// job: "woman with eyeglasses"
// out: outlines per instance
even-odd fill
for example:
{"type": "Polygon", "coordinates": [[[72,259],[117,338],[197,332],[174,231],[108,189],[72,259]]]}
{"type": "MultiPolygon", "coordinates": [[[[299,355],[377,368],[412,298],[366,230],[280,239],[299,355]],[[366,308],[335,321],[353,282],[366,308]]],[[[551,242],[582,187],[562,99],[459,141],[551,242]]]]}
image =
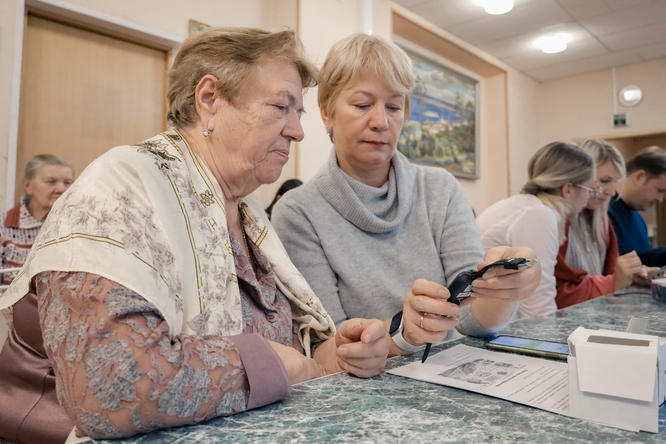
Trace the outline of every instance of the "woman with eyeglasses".
{"type": "Polygon", "coordinates": [[[648,285],[644,277],[647,271],[635,251],[619,256],[617,241],[614,231],[607,214],[609,200],[616,194],[615,183],[625,177],[625,165],[622,156],[617,149],[603,140],[595,139],[586,139],[578,142],[578,146],[591,156],[595,162],[597,180],[586,207],[575,217],[570,217],[566,224],[565,231],[567,238],[560,247],[555,268],[557,294],[556,298],[557,308],[563,308],[626,288],[633,284],[648,285]]]}
{"type": "Polygon", "coordinates": [[[577,145],[559,142],[554,142],[541,147],[531,158],[528,167],[528,181],[522,188],[521,193],[495,203],[478,216],[476,221],[480,231],[483,246],[486,250],[501,245],[515,246],[519,245],[528,247],[535,251],[542,267],[541,280],[537,288],[531,297],[521,300],[517,317],[543,317],[556,311],[556,283],[554,272],[558,251],[566,238],[566,220],[575,218],[586,206],[594,191],[593,187],[596,179],[593,159],[577,145]]]}

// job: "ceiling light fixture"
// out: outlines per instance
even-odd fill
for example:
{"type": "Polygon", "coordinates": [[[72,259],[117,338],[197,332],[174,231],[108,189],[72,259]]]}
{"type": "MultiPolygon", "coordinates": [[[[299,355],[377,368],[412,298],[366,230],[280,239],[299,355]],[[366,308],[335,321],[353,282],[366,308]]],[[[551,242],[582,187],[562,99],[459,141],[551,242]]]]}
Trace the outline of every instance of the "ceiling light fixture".
{"type": "Polygon", "coordinates": [[[567,48],[567,44],[571,39],[571,35],[563,33],[553,35],[541,37],[533,42],[533,46],[541,49],[545,53],[551,54],[552,53],[557,53],[563,51],[567,48]]]}
{"type": "Polygon", "coordinates": [[[514,5],[514,0],[474,0],[474,3],[478,5],[483,6],[485,11],[489,14],[498,15],[506,13],[512,10],[514,5]]]}

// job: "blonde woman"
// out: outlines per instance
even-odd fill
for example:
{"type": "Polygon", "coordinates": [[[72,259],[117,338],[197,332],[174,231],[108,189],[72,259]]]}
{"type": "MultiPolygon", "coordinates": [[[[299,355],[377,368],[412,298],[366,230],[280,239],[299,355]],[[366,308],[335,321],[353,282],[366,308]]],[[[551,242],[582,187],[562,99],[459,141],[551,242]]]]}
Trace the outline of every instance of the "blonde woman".
{"type": "Polygon", "coordinates": [[[531,159],[528,166],[528,181],[524,186],[520,194],[509,197],[492,205],[479,216],[476,221],[481,233],[481,238],[484,248],[488,250],[499,245],[523,245],[531,248],[536,252],[542,267],[541,281],[532,296],[520,302],[519,317],[543,317],[557,310],[554,270],[559,247],[565,240],[565,223],[567,219],[576,217],[586,206],[594,191],[595,177],[594,163],[591,157],[576,145],[558,142],[554,142],[541,147],[531,159]]]}
{"type": "Polygon", "coordinates": [[[607,212],[609,201],[616,194],[615,183],[625,177],[625,162],[617,149],[603,140],[595,139],[584,139],[577,144],[595,160],[597,181],[595,195],[588,202],[585,209],[567,223],[567,238],[560,248],[555,269],[557,292],[556,302],[559,309],[586,301],[628,287],[633,283],[646,284],[640,275],[646,271],[635,250],[619,257],[617,241],[612,225],[609,220],[607,212]]]}
{"type": "Polygon", "coordinates": [[[520,299],[530,296],[537,284],[540,272],[538,264],[508,276],[494,269],[475,281],[475,297],[462,307],[447,301],[449,293],[446,287],[459,272],[506,257],[535,257],[529,248],[496,248],[484,255],[470,206],[458,181],[443,169],[413,165],[396,148],[403,122],[409,117],[410,98],[415,82],[410,59],[400,48],[381,37],[356,34],[334,44],[322,67],[318,87],[320,112],[334,146],[327,161],[311,181],[285,195],[274,207],[272,222],[293,261],[309,282],[336,323],[366,315],[384,320],[392,336],[391,355],[411,353],[450,336],[454,328],[466,335],[490,336],[501,330],[513,316],[520,299]]]}

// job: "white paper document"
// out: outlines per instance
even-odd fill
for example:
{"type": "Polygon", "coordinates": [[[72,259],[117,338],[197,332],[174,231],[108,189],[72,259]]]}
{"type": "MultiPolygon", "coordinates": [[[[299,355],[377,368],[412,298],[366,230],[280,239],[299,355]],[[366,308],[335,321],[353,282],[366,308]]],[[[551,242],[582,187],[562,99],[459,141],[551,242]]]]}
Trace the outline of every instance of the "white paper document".
{"type": "Polygon", "coordinates": [[[466,390],[503,399],[560,414],[568,416],[569,412],[568,368],[566,363],[508,353],[497,352],[461,345],[457,345],[429,357],[425,364],[419,361],[388,371],[388,373],[466,390]]]}

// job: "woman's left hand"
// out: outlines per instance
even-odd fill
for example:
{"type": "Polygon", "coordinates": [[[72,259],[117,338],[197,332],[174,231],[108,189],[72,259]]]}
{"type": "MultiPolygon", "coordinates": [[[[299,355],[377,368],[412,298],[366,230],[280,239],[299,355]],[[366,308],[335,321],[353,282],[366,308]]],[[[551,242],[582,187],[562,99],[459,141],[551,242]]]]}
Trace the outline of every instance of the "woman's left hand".
{"type": "Polygon", "coordinates": [[[363,319],[355,318],[342,323],[337,330],[335,338],[337,362],[341,369],[363,378],[375,376],[385,367],[391,341],[384,322],[376,319],[363,319]]]}
{"type": "MultiPolygon", "coordinates": [[[[483,276],[473,281],[474,296],[485,298],[502,299],[508,301],[516,302],[530,297],[538,286],[541,276],[541,264],[537,262],[529,267],[518,270],[509,270],[499,266],[490,268],[483,276]]],[[[502,246],[489,249],[484,258],[484,263],[479,264],[477,270],[498,260],[519,257],[529,259],[537,259],[536,254],[530,247],[511,247],[502,246]]]]}

